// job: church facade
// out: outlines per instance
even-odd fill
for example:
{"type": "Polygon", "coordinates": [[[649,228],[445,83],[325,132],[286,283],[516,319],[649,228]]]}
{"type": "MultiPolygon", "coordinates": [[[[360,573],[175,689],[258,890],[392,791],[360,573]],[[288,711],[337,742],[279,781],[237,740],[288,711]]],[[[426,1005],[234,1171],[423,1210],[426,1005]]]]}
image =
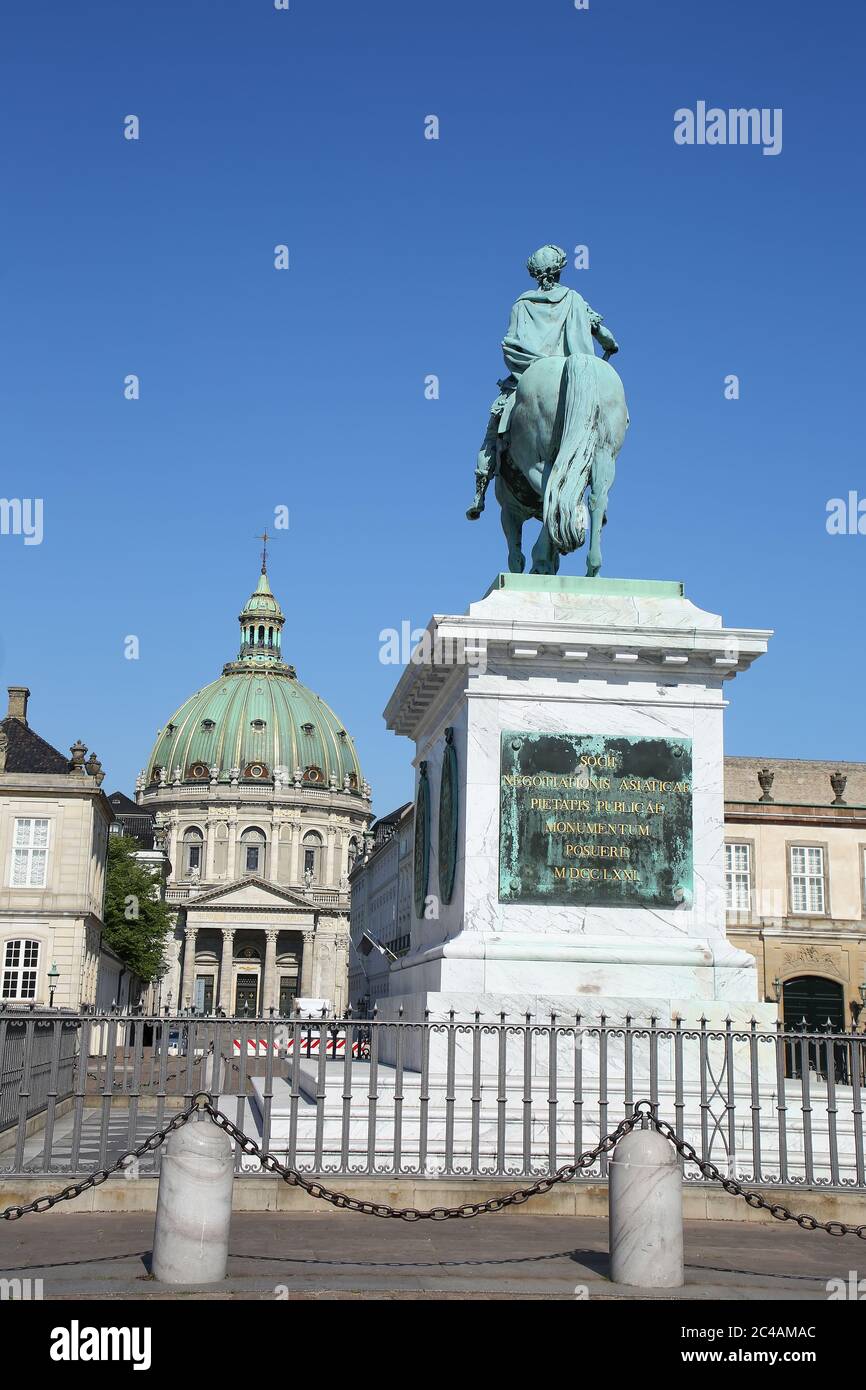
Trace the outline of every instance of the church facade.
{"type": "Polygon", "coordinates": [[[349,874],[371,820],[371,789],[364,779],[352,739],[330,707],[297,679],[296,671],[282,659],[283,612],[272,591],[264,559],[258,585],[240,614],[240,650],[219,678],[193,694],[162,727],[136,788],[136,804],[154,815],[154,842],[167,855],[166,899],[178,912],[169,968],[160,988],[159,1007],[232,1013],[289,1013],[298,999],[319,1000],[340,1012],[348,1004],[349,874]]]}

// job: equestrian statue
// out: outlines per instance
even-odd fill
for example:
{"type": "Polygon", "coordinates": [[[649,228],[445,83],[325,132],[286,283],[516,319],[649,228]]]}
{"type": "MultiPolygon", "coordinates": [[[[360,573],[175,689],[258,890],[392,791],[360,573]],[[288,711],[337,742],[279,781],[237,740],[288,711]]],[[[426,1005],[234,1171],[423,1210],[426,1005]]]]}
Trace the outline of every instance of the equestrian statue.
{"type": "Polygon", "coordinates": [[[526,267],[538,286],[520,295],[512,309],[502,352],[510,374],[498,383],[501,391],[494,404],[475,470],[476,495],[466,515],[472,521],[482,514],[487,487],[493,478],[508,550],[509,571],[520,574],[526,566],[521,540],[524,523],[533,517],[543,523],[532,552],[532,574],[557,574],[561,556],[581,548],[590,530],[586,574],[596,576],[601,569],[601,535],[617,459],[629,421],[622,381],[608,360],[619,346],[601,318],[576,291],[559,283],[567,258],[563,249],[548,244],[531,255],[526,267]],[[595,354],[594,339],[603,350],[603,358],[595,354]]]}

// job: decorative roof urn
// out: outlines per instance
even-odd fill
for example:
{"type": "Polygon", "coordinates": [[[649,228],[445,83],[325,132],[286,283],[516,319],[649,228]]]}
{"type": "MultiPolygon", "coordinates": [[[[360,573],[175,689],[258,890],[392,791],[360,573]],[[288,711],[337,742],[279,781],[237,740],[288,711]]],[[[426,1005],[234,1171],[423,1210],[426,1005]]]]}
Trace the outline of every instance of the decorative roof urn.
{"type": "Polygon", "coordinates": [[[773,785],[775,774],[768,768],[763,768],[757,774],[762,793],[760,800],[763,803],[770,803],[774,801],[771,791],[773,785]]]}
{"type": "Polygon", "coordinates": [[[833,806],[845,806],[844,794],[847,783],[847,777],[838,770],[830,775],[830,781],[834,796],[833,806]]]}

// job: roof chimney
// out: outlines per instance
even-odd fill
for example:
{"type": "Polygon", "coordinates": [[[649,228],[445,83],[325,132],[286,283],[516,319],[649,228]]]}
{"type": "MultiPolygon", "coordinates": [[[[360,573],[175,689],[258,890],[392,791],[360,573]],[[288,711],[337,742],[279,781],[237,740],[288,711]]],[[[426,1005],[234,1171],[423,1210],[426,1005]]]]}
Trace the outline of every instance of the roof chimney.
{"type": "Polygon", "coordinates": [[[16,719],[27,725],[27,709],[30,692],[27,687],[11,686],[8,689],[8,704],[7,717],[16,719]]]}

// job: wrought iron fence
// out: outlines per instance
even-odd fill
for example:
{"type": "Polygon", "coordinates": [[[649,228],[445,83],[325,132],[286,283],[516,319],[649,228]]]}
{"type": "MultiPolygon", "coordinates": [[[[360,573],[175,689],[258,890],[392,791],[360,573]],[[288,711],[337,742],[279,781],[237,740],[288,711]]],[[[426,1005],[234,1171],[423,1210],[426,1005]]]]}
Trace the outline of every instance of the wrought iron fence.
{"type": "MultiPolygon", "coordinates": [[[[207,1089],[241,1129],[291,1166],[309,1174],[481,1178],[537,1177],[573,1160],[614,1127],[643,1098],[710,1162],[732,1177],[769,1186],[806,1186],[865,1190],[862,1090],[866,1055],[866,1034],[744,1027],[629,1020],[617,1024],[559,1017],[396,1019],[242,1017],[120,1014],[42,1017],[0,1009],[1,1078],[0,1175],[81,1174],[111,1163],[207,1089]]],[[[581,1181],[606,1181],[608,1160],[604,1154],[581,1181]]],[[[236,1167],[241,1176],[260,1172],[258,1161],[237,1152],[236,1167]]],[[[134,1177],[158,1171],[159,1152],[136,1166],[134,1177]]],[[[699,1173],[686,1166],[686,1181],[704,1181],[699,1173]]]]}
{"type": "Polygon", "coordinates": [[[76,1048],[77,1020],[62,1019],[35,1012],[17,1016],[0,1013],[0,1134],[46,1111],[51,1102],[64,1101],[71,1093],[76,1048]]]}

